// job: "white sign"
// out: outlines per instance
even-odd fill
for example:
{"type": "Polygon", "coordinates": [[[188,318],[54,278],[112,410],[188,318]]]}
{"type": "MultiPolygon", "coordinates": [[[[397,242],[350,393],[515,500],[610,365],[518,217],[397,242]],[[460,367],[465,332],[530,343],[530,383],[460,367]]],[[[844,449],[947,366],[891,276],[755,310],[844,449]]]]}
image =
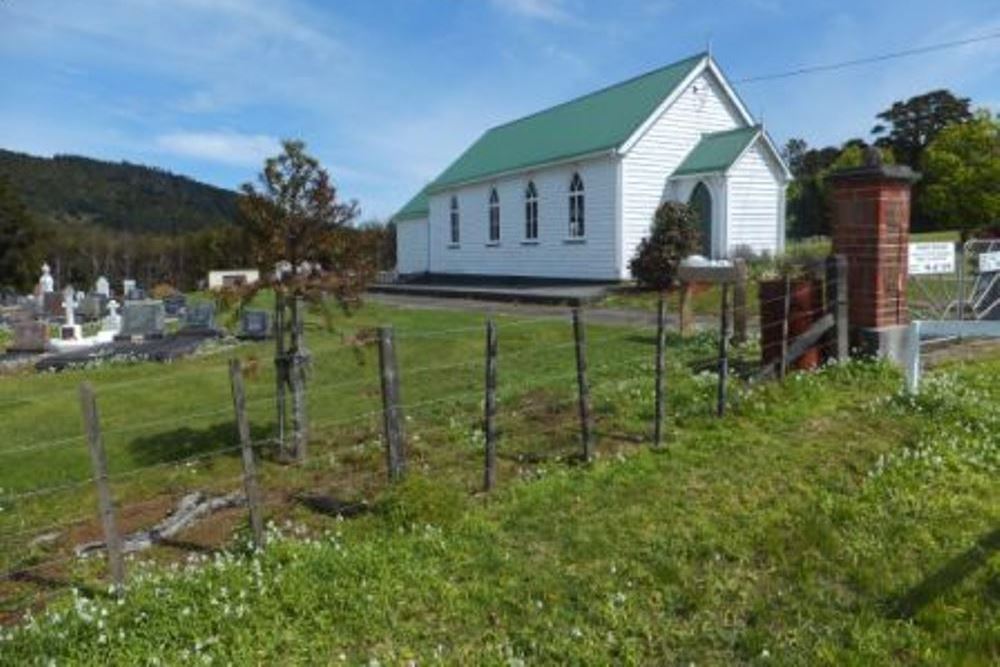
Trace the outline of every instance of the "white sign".
{"type": "Polygon", "coordinates": [[[987,252],[979,255],[979,272],[982,273],[1000,272],[1000,252],[995,251],[993,252],[987,252]]]}
{"type": "Polygon", "coordinates": [[[956,268],[954,243],[949,242],[925,242],[921,243],[910,243],[908,257],[908,271],[910,275],[950,274],[955,272],[956,268]]]}

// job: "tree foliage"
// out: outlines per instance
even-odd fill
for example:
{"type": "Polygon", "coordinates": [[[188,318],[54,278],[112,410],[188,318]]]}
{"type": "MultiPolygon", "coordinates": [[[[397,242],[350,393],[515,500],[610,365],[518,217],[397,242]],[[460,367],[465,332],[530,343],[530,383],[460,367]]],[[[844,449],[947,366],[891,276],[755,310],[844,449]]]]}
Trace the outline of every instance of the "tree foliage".
{"type": "Polygon", "coordinates": [[[943,129],[925,150],[923,164],[925,175],[924,201],[927,213],[944,227],[961,230],[965,233],[1000,223],[1000,121],[985,110],[978,113],[973,120],[943,129]]]}
{"type": "Polygon", "coordinates": [[[702,244],[696,213],[686,204],[670,201],[661,204],[655,213],[650,235],[642,240],[629,264],[631,274],[641,287],[663,290],[675,286],[677,282],[677,269],[684,258],[697,253],[702,244]]]}
{"type": "Polygon", "coordinates": [[[244,183],[239,203],[239,222],[247,233],[256,264],[264,275],[273,277],[262,283],[292,296],[317,301],[332,294],[344,308],[349,307],[358,297],[370,278],[373,268],[370,256],[364,253],[350,224],[360,215],[357,201],[341,201],[328,173],[315,158],[307,154],[302,141],[284,140],[282,154],[267,159],[256,184],[244,183]]]}
{"type": "MultiPolygon", "coordinates": [[[[795,178],[787,190],[787,227],[789,236],[793,238],[803,238],[830,234],[831,210],[830,190],[826,180],[829,173],[837,169],[861,166],[864,162],[865,153],[869,146],[861,139],[850,139],[839,148],[827,147],[811,150],[803,139],[792,139],[785,146],[783,154],[795,178]]],[[[888,164],[894,163],[894,157],[890,149],[881,149],[883,161],[888,164]]]]}
{"type": "Polygon", "coordinates": [[[39,271],[42,253],[41,242],[44,237],[44,232],[4,179],[0,178],[0,288],[29,291],[39,271]]]}
{"type": "Polygon", "coordinates": [[[877,137],[875,144],[882,148],[889,148],[900,162],[916,169],[921,164],[924,151],[940,132],[951,125],[965,122],[971,119],[970,99],[957,97],[948,90],[936,90],[904,100],[895,102],[887,109],[876,115],[882,122],[872,127],[872,134],[877,137]]]}
{"type": "Polygon", "coordinates": [[[330,319],[325,304],[331,295],[343,310],[348,311],[359,302],[361,293],[370,280],[373,270],[371,250],[363,241],[363,236],[350,226],[359,214],[358,203],[341,201],[328,173],[315,158],[306,153],[305,145],[302,141],[284,140],[282,153],[266,160],[257,184],[243,184],[239,205],[239,221],[246,232],[263,280],[238,292],[246,300],[261,288],[270,287],[275,291],[275,320],[277,324],[276,385],[278,412],[278,439],[284,455],[304,461],[308,439],[305,392],[309,355],[305,345],[303,301],[317,305],[330,319]],[[285,387],[291,390],[294,439],[290,449],[284,448],[285,387]]]}

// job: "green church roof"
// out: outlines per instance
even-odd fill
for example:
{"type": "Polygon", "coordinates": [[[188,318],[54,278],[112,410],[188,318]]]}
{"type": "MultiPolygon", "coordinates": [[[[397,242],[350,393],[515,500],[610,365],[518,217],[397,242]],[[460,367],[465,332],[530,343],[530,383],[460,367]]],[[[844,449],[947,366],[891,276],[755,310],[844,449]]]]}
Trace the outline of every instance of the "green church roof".
{"type": "Polygon", "coordinates": [[[488,130],[435,180],[396,214],[396,220],[427,215],[426,194],[461,183],[483,179],[494,175],[616,148],[622,145],[705,58],[705,54],[699,54],[623,82],[488,130]],[[418,206],[423,197],[423,209],[418,206]]]}
{"type": "Polygon", "coordinates": [[[396,221],[414,219],[427,218],[429,215],[429,206],[427,188],[424,188],[419,192],[400,209],[392,218],[396,221]]]}
{"type": "Polygon", "coordinates": [[[739,157],[751,142],[759,136],[762,130],[760,126],[752,126],[728,131],[705,134],[674,172],[672,176],[687,175],[723,171],[729,168],[739,157]]]}

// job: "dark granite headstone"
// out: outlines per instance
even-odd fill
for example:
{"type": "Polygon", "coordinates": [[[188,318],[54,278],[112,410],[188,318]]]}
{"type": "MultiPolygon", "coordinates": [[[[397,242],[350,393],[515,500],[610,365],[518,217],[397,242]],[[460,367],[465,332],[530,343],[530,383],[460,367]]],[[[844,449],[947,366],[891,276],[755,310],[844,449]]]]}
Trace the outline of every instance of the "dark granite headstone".
{"type": "Polygon", "coordinates": [[[144,300],[142,301],[130,301],[125,304],[122,315],[122,327],[115,339],[128,340],[139,337],[144,338],[159,338],[164,335],[165,327],[165,313],[162,301],[156,300],[144,300]]]}
{"type": "Polygon", "coordinates": [[[147,300],[145,292],[142,288],[138,287],[134,287],[129,290],[125,297],[127,301],[143,301],[147,300]]]}
{"type": "Polygon", "coordinates": [[[95,321],[100,319],[107,314],[107,304],[109,300],[105,295],[97,293],[93,293],[84,298],[77,310],[80,315],[87,321],[95,321]]]}
{"type": "Polygon", "coordinates": [[[14,321],[12,325],[13,340],[7,352],[24,353],[40,353],[45,351],[49,338],[49,331],[47,323],[31,320],[14,321]]]}
{"type": "Polygon", "coordinates": [[[269,338],[271,334],[269,312],[262,310],[244,310],[241,317],[241,323],[239,335],[240,338],[254,340],[263,340],[269,338]]]}
{"type": "Polygon", "coordinates": [[[196,335],[213,336],[220,335],[221,331],[215,327],[215,306],[211,303],[195,303],[187,306],[185,310],[184,322],[181,328],[178,332],[179,335],[196,335]]]}
{"type": "Polygon", "coordinates": [[[166,297],[163,299],[166,315],[170,317],[178,317],[186,307],[186,296],[180,293],[176,293],[166,297]]]}
{"type": "Polygon", "coordinates": [[[42,299],[42,306],[41,315],[47,318],[58,318],[64,316],[63,295],[59,292],[50,292],[44,293],[42,299]]]}

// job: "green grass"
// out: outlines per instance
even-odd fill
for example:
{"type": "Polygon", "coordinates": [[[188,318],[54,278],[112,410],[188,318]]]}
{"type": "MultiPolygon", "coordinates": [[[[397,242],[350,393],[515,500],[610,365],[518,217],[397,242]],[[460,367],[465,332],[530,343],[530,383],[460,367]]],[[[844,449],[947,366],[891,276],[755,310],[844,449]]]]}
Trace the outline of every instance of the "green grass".
{"type": "MultiPolygon", "coordinates": [[[[64,552],[73,542],[96,537],[96,525],[83,535],[56,525],[60,540],[44,549],[30,543],[50,525],[80,520],[84,530],[94,522],[95,495],[78,402],[78,386],[84,379],[95,385],[115,495],[122,506],[159,499],[162,506],[148,509],[163,514],[170,502],[188,490],[232,486],[240,471],[227,368],[229,357],[241,357],[247,369],[248,410],[254,439],[264,441],[275,433],[272,342],[209,348],[198,356],[168,364],[116,363],[56,374],[22,374],[0,378],[0,539],[6,543],[0,559],[2,570],[38,564],[64,552]]],[[[376,324],[391,323],[396,327],[403,390],[416,457],[436,464],[478,459],[482,389],[483,321],[481,315],[447,312],[392,310],[370,306],[348,319],[338,318],[339,329],[331,333],[311,318],[307,334],[313,359],[308,400],[315,460],[330,463],[321,471],[286,468],[273,462],[272,450],[265,447],[264,479],[277,490],[289,493],[307,488],[317,474],[340,481],[347,476],[367,480],[364,485],[348,484],[348,493],[364,496],[376,491],[381,482],[380,399],[377,354],[372,344],[350,344],[376,324]]],[[[499,317],[501,341],[500,427],[506,431],[512,450],[531,457],[565,457],[576,451],[572,429],[575,365],[568,319],[522,321],[499,317]]],[[[633,442],[649,429],[633,417],[648,410],[651,333],[589,326],[591,373],[600,421],[619,433],[608,442],[633,442]],[[634,406],[615,399],[621,381],[634,383],[640,377],[645,398],[634,406]]],[[[689,376],[685,363],[713,355],[713,343],[708,337],[675,342],[677,353],[671,362],[689,376]]],[[[685,379],[674,394],[675,411],[696,391],[704,394],[700,409],[709,410],[711,389],[685,379]]],[[[127,530],[150,524],[149,515],[124,512],[127,530]]],[[[469,489],[480,483],[475,463],[460,473],[469,489]]],[[[517,477],[517,464],[507,461],[501,475],[517,477]]]]}
{"type": "MultiPolygon", "coordinates": [[[[737,392],[732,413],[721,421],[710,415],[714,380],[691,372],[689,363],[711,352],[711,339],[670,340],[670,448],[656,453],[645,446],[651,412],[649,340],[641,334],[594,329],[591,334],[600,459],[590,467],[563,460],[574,449],[572,395],[572,361],[565,322],[502,327],[502,452],[549,453],[545,460],[505,461],[499,490],[490,496],[469,495],[479,482],[481,451],[475,428],[476,399],[431,406],[408,423],[415,463],[406,484],[377,493],[373,513],[342,522],[293,508],[275,515],[283,533],[263,554],[248,554],[240,545],[220,556],[196,556],[182,570],[137,564],[123,605],[93,593],[63,600],[0,643],[0,661],[10,664],[28,661],[119,664],[196,662],[207,656],[216,663],[477,664],[991,664],[1000,658],[1000,563],[996,533],[1000,520],[1000,407],[1000,357],[935,369],[918,399],[899,396],[900,377],[885,366],[853,363],[737,392]],[[539,345],[548,352],[518,360],[512,353],[539,345]]],[[[482,349],[479,331],[453,332],[444,340],[426,335],[435,329],[477,327],[478,317],[436,313],[368,310],[355,323],[393,320],[399,328],[406,402],[479,385],[481,367],[407,379],[405,368],[450,364],[482,349]]],[[[319,431],[307,475],[274,465],[264,484],[344,491],[323,475],[352,455],[368,465],[382,455],[372,433],[337,432],[330,442],[319,431]]],[[[170,387],[200,379],[224,395],[226,383],[212,375],[223,359],[207,357],[166,368],[170,387]]],[[[314,334],[318,382],[334,373],[355,380],[362,372],[335,357],[336,338],[314,334]]],[[[341,390],[324,398],[316,391],[311,405],[316,423],[360,407],[363,398],[341,390]]],[[[33,382],[73,385],[78,375],[17,379],[25,394],[42,391],[33,382]]],[[[140,366],[99,370],[101,383],[126,380],[140,366]]],[[[79,566],[73,574],[85,582],[93,567],[79,566]]]]}

